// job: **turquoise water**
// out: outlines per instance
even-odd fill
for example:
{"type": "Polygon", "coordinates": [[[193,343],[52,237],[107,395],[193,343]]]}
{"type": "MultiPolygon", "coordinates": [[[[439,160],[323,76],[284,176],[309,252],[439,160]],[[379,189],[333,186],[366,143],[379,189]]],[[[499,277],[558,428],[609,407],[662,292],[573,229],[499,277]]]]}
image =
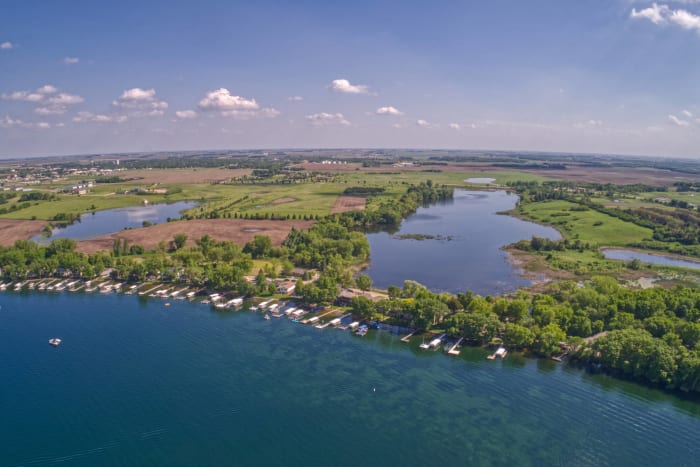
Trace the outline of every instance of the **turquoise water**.
{"type": "Polygon", "coordinates": [[[642,262],[660,265],[681,267],[686,268],[700,270],[700,262],[680,259],[675,257],[657,254],[652,254],[644,253],[632,250],[620,249],[604,249],[602,252],[606,258],[610,259],[626,261],[637,259],[642,262]]]}
{"type": "Polygon", "coordinates": [[[517,195],[503,191],[479,191],[455,190],[453,200],[419,208],[417,212],[403,221],[399,232],[393,235],[386,232],[367,234],[370,245],[370,265],[365,271],[373,280],[376,287],[385,289],[391,285],[402,286],[406,279],[416,280],[436,292],[447,291],[453,293],[469,291],[482,295],[503,294],[531,284],[509,261],[508,254],[501,248],[511,243],[536,236],[557,239],[562,236],[555,229],[497,213],[513,209],[518,201],[517,195]],[[400,238],[407,234],[423,234],[434,235],[434,239],[419,240],[400,238]]]}
{"type": "Polygon", "coordinates": [[[121,231],[126,228],[139,228],[143,226],[143,222],[147,221],[154,224],[166,222],[168,218],[179,219],[182,211],[195,207],[198,203],[189,201],[182,201],[168,204],[152,204],[145,206],[133,206],[106,210],[83,214],[80,220],[64,228],[57,228],[53,230],[52,235],[48,238],[39,234],[31,239],[37,242],[46,243],[55,238],[71,238],[77,240],[84,240],[121,231]]]}
{"type": "Polygon", "coordinates": [[[128,466],[135,465],[380,465],[568,465],[579,466],[698,465],[700,427],[700,404],[599,375],[592,375],[551,362],[510,356],[504,361],[486,361],[483,349],[468,349],[458,358],[417,350],[418,341],[406,346],[393,335],[372,331],[363,339],[335,329],[320,330],[281,319],[263,320],[259,314],[241,312],[215,313],[205,306],[175,300],[169,308],[158,300],[142,301],[134,296],[36,293],[29,295],[3,293],[0,302],[0,466],[30,465],[128,466]],[[63,343],[55,349],[46,342],[50,337],[62,337],[63,343]]]}

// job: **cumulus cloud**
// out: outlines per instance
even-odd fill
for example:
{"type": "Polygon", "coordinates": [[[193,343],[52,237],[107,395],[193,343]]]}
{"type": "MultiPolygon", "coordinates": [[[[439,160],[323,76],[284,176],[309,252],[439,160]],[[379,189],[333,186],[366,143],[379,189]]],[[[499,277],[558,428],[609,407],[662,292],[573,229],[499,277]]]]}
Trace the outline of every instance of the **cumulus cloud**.
{"type": "Polygon", "coordinates": [[[21,101],[34,103],[40,105],[33,111],[40,115],[59,115],[67,112],[67,106],[81,103],[85,101],[81,96],[67,93],[58,93],[58,89],[54,86],[50,85],[45,85],[33,91],[17,91],[0,95],[3,100],[21,101]]]}
{"type": "Polygon", "coordinates": [[[683,110],[682,112],[686,117],[691,118],[693,117],[693,113],[691,111],[687,110],[683,110]]]}
{"type": "Polygon", "coordinates": [[[12,49],[14,48],[14,44],[12,42],[6,41],[1,43],[0,44],[0,49],[3,50],[7,50],[12,49]]]}
{"type": "Polygon", "coordinates": [[[320,127],[325,126],[341,125],[342,126],[349,126],[350,122],[346,120],[342,113],[328,113],[323,112],[305,116],[309,124],[320,127]]]}
{"type": "Polygon", "coordinates": [[[77,116],[73,118],[73,122],[80,123],[92,122],[103,123],[121,123],[126,121],[128,117],[124,115],[114,115],[94,114],[90,112],[79,112],[77,116]]]}
{"type": "Polygon", "coordinates": [[[416,124],[421,127],[426,128],[433,126],[433,124],[432,124],[426,120],[422,119],[420,119],[416,121],[416,124]]]}
{"type": "Polygon", "coordinates": [[[404,115],[403,112],[399,111],[399,110],[392,106],[388,106],[384,107],[380,107],[374,112],[379,115],[386,115],[399,116],[404,115]]]}
{"type": "Polygon", "coordinates": [[[668,117],[669,121],[675,125],[680,127],[684,127],[689,126],[689,122],[685,120],[681,119],[674,115],[668,115],[668,117]]]}
{"type": "Polygon", "coordinates": [[[65,57],[63,60],[64,64],[70,65],[79,63],[80,59],[77,57],[65,57]]]}
{"type": "Polygon", "coordinates": [[[370,94],[369,89],[367,85],[354,85],[350,83],[347,79],[337,79],[332,81],[329,87],[335,92],[350,94],[370,94]]]}
{"type": "Polygon", "coordinates": [[[686,10],[680,9],[673,10],[668,5],[653,3],[651,7],[645,8],[638,11],[634,7],[630,14],[630,18],[637,19],[646,19],[657,25],[663,25],[670,24],[678,26],[684,29],[700,31],[700,16],[694,14],[686,10]]]}
{"type": "Polygon", "coordinates": [[[244,119],[260,117],[267,118],[272,118],[277,116],[281,113],[273,108],[261,108],[254,98],[247,98],[231,94],[229,90],[225,88],[220,88],[216,90],[208,92],[203,99],[201,99],[198,106],[202,111],[215,111],[226,117],[231,117],[244,119]]]}
{"type": "Polygon", "coordinates": [[[199,115],[193,110],[179,110],[175,112],[176,116],[181,119],[192,119],[197,117],[199,115]]]}
{"type": "Polygon", "coordinates": [[[286,99],[289,101],[296,102],[303,101],[303,97],[301,96],[291,96],[286,99]]]}
{"type": "Polygon", "coordinates": [[[461,128],[461,125],[457,123],[449,123],[448,127],[451,129],[458,130],[462,129],[461,128]]]}
{"type": "Polygon", "coordinates": [[[156,91],[153,89],[132,88],[124,91],[118,99],[111,103],[116,107],[129,110],[133,116],[159,116],[164,114],[164,110],[168,108],[168,102],[156,98],[156,91]]]}

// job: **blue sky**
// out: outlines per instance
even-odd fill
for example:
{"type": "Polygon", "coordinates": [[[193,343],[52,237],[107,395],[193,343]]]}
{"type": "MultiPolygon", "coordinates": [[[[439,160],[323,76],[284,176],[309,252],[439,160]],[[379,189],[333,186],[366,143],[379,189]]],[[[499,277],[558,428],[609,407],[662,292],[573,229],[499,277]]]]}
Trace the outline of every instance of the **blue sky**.
{"type": "Polygon", "coordinates": [[[700,0],[649,2],[640,0],[458,1],[259,1],[135,2],[0,0],[0,157],[192,149],[307,147],[390,147],[531,150],[700,157],[700,0]]]}

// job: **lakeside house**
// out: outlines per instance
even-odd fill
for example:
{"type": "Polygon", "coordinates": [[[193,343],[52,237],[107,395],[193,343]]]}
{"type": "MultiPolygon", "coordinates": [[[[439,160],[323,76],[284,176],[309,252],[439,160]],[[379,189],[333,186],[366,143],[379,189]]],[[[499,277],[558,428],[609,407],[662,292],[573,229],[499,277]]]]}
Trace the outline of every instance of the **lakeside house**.
{"type": "Polygon", "coordinates": [[[291,295],[295,290],[296,286],[296,282],[292,281],[280,281],[276,283],[277,291],[278,293],[282,294],[291,295]]]}
{"type": "Polygon", "coordinates": [[[386,294],[370,291],[363,291],[359,289],[351,288],[342,289],[336,299],[336,303],[341,306],[346,306],[350,305],[351,300],[356,297],[362,296],[374,302],[378,302],[384,300],[388,298],[386,294]]]}

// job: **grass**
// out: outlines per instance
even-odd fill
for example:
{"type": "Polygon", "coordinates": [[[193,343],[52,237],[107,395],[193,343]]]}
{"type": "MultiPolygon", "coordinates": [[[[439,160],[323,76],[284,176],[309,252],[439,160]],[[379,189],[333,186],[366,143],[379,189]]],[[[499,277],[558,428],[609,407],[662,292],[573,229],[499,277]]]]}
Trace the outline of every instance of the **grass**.
{"type": "Polygon", "coordinates": [[[543,201],[545,202],[528,203],[520,206],[516,209],[516,213],[530,220],[557,228],[565,237],[573,240],[578,239],[584,242],[589,242],[601,246],[623,246],[630,243],[640,242],[645,239],[651,239],[652,235],[651,229],[639,226],[593,210],[579,211],[570,210],[579,205],[565,201],[543,201]]]}

